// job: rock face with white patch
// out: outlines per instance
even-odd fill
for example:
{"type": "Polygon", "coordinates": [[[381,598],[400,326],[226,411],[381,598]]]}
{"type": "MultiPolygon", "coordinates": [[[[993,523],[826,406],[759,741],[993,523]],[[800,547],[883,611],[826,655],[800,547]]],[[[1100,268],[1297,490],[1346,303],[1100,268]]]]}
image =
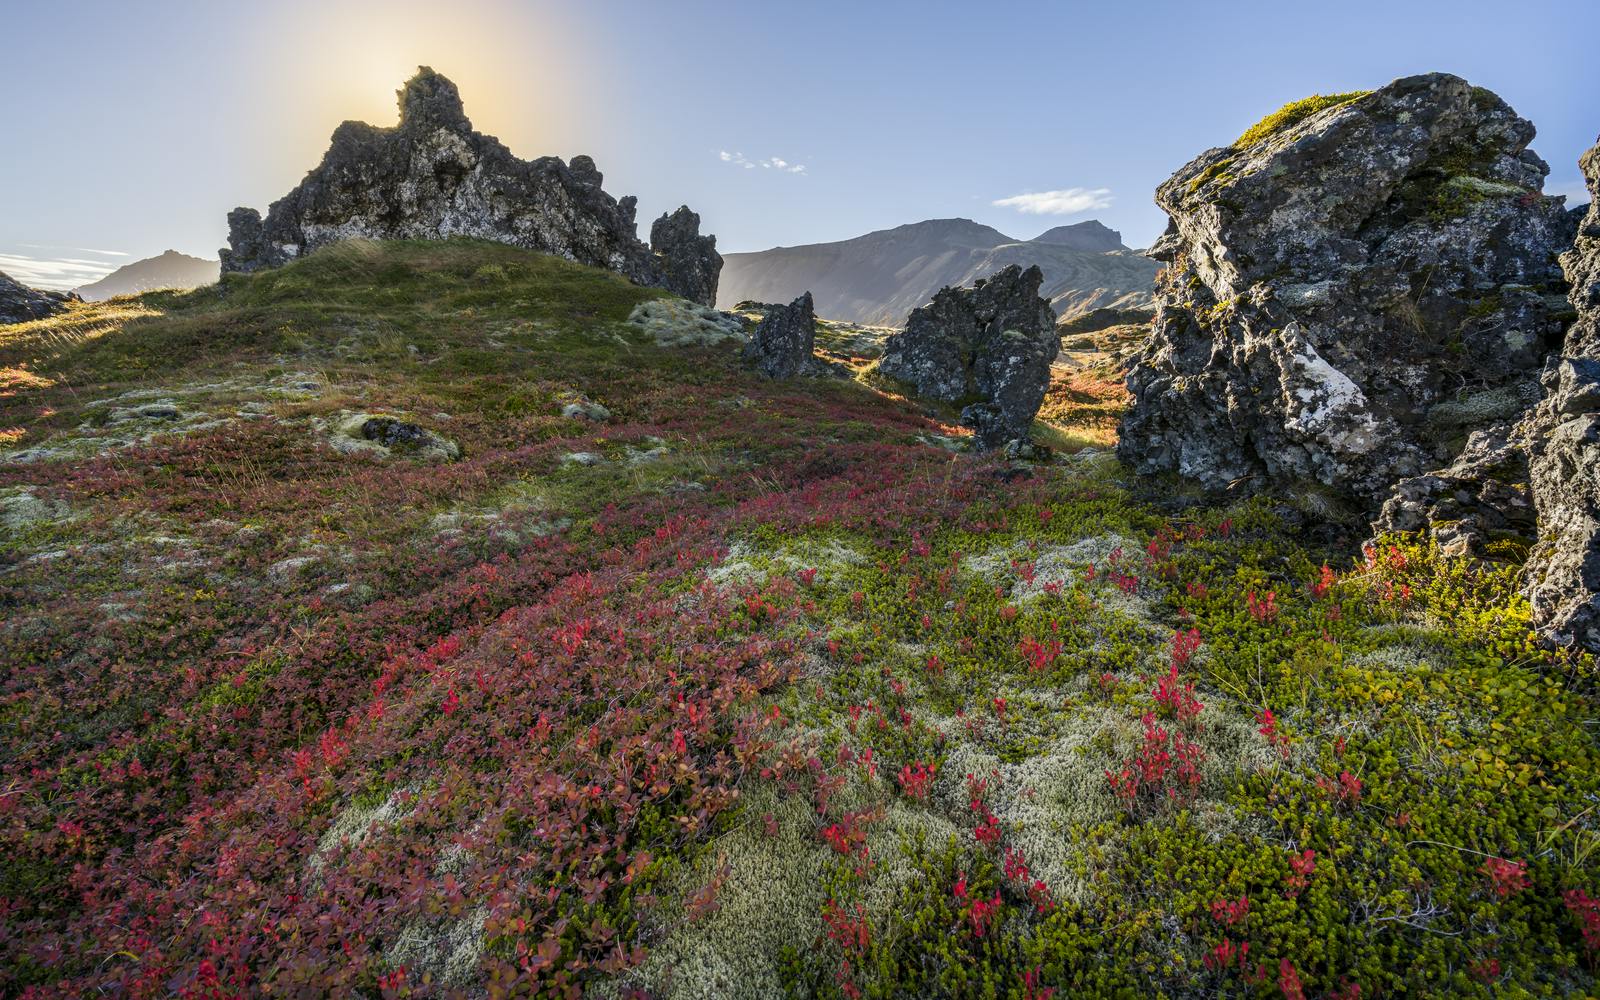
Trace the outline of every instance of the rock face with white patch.
{"type": "Polygon", "coordinates": [[[325,245],[347,239],[440,239],[457,236],[485,239],[548,253],[620,273],[638,284],[662,287],[707,306],[714,304],[722,259],[715,249],[715,238],[698,234],[699,217],[685,207],[657,221],[652,232],[655,248],[637,238],[634,197],[617,200],[602,189],[602,175],[588,156],[575,156],[569,164],[554,156],[522,161],[495,138],[472,130],[455,84],[424,66],[399,92],[401,123],[393,129],[346,121],[336,129],[322,163],[291,192],[271,206],[264,220],[256,209],[238,208],[228,214],[230,247],[221,250],[221,272],[248,272],[280,266],[325,245]]]}
{"type": "Polygon", "coordinates": [[[1038,266],[1011,265],[970,287],[941,289],[930,303],[910,312],[904,330],[887,339],[877,371],[912,387],[917,395],[947,403],[962,403],[961,423],[973,429],[977,446],[983,450],[998,448],[1013,440],[1026,440],[1049,384],[1050,366],[1059,353],[1060,341],[1050,303],[1038,294],[1044,277],[1038,266]]]}
{"type": "Polygon", "coordinates": [[[1176,472],[1214,490],[1322,483],[1374,513],[1398,480],[1451,464],[1473,429],[1516,418],[1537,396],[1538,369],[1546,353],[1559,344],[1567,309],[1557,296],[1564,286],[1555,256],[1571,241],[1572,224],[1559,199],[1541,193],[1548,166],[1527,148],[1534,128],[1495,95],[1451,75],[1413,76],[1289,122],[1258,140],[1206,151],[1160,186],[1155,199],[1170,216],[1168,231],[1149,252],[1168,264],[1160,279],[1154,333],[1128,380],[1133,399],[1121,429],[1119,456],[1141,473],[1176,472]],[[1479,418],[1464,427],[1455,417],[1470,410],[1479,418]]]}

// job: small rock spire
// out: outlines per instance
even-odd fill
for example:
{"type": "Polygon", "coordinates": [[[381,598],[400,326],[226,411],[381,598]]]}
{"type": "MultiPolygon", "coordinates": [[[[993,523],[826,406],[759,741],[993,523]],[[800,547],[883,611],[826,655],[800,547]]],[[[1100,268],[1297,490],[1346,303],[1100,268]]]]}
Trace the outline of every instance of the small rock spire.
{"type": "Polygon", "coordinates": [[[457,131],[470,131],[471,125],[465,113],[459,92],[455,84],[428,66],[420,66],[416,74],[397,92],[402,128],[434,130],[441,127],[457,131]]]}

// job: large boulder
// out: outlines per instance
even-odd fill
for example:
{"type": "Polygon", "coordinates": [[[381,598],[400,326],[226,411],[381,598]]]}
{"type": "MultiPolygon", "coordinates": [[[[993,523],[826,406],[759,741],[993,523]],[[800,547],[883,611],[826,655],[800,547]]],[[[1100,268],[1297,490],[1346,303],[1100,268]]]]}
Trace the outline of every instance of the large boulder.
{"type": "Polygon", "coordinates": [[[816,324],[811,292],[807,291],[788,305],[769,307],[745,349],[745,358],[767,377],[777,379],[791,378],[801,373],[813,358],[816,324]]]}
{"type": "Polygon", "coordinates": [[[70,303],[82,300],[75,293],[38,290],[21,284],[0,271],[0,324],[20,323],[48,317],[66,308],[70,303]]]}
{"type": "Polygon", "coordinates": [[[454,83],[424,66],[399,92],[400,124],[388,129],[348,120],[337,128],[322,161],[294,190],[271,206],[264,220],[255,209],[239,208],[229,214],[229,247],[221,251],[221,272],[246,272],[279,266],[327,244],[354,237],[378,239],[434,239],[462,236],[493,240],[616,271],[639,284],[665,287],[711,306],[721,262],[712,237],[699,237],[697,216],[685,209],[656,223],[665,244],[653,250],[637,238],[634,197],[617,200],[602,189],[602,175],[588,156],[575,156],[570,165],[555,156],[521,161],[495,138],[473,131],[454,83]]]}
{"type": "Polygon", "coordinates": [[[1012,265],[965,288],[946,287],[937,292],[930,303],[910,312],[904,329],[886,340],[878,372],[910,386],[920,397],[963,406],[961,421],[973,429],[977,446],[983,451],[1026,439],[1049,384],[1050,366],[1059,353],[1060,341],[1050,303],[1038,294],[1043,278],[1040,267],[1012,265]]]}
{"type": "MultiPolygon", "coordinates": [[[[1560,645],[1576,645],[1600,653],[1600,207],[1592,200],[1572,248],[1560,259],[1571,288],[1568,298],[1578,313],[1559,354],[1549,359],[1542,375],[1545,396],[1527,421],[1532,489],[1539,520],[1539,539],[1527,563],[1527,589],[1537,627],[1545,638],[1560,645]]],[[[1592,197],[1600,197],[1600,146],[1594,147],[1579,160],[1592,197]]]]}
{"type": "Polygon", "coordinates": [[[1492,93],[1445,73],[1404,78],[1374,92],[1313,99],[1290,105],[1226,147],[1208,150],[1159,187],[1156,200],[1170,215],[1169,228],[1150,254],[1169,263],[1159,282],[1158,312],[1150,342],[1128,379],[1133,401],[1122,425],[1119,455],[1140,473],[1174,471],[1214,489],[1319,483],[1374,513],[1397,481],[1451,464],[1474,429],[1518,418],[1538,395],[1537,374],[1545,355],[1557,345],[1568,315],[1556,256],[1570,241],[1571,225],[1560,199],[1541,194],[1547,165],[1527,147],[1535,129],[1492,93]]]}

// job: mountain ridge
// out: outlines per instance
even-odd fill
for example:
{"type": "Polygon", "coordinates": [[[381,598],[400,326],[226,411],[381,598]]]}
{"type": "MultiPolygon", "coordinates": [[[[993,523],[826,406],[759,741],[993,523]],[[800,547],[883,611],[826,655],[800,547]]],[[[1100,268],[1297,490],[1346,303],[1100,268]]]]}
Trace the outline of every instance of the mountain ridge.
{"type": "Polygon", "coordinates": [[[743,300],[788,301],[808,290],[814,295],[819,316],[870,325],[899,326],[910,310],[926,303],[939,288],[971,284],[1012,264],[1038,265],[1045,274],[1044,294],[1060,317],[1069,320],[1098,308],[1144,308],[1151,302],[1154,276],[1160,265],[1123,246],[1119,233],[1094,220],[1051,229],[1030,240],[1019,239],[967,218],[922,220],[844,240],[727,254],[718,302],[723,308],[743,300]]]}

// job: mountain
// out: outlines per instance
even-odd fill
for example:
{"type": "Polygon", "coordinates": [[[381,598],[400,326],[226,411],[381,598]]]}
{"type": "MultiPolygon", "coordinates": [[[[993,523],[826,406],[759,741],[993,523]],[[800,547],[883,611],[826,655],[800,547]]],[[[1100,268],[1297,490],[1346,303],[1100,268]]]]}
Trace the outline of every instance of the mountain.
{"type": "Polygon", "coordinates": [[[1112,252],[1129,249],[1122,243],[1120,233],[1105,226],[1097,220],[1089,220],[1084,222],[1056,227],[1046,231],[1030,242],[1037,244],[1046,244],[1090,252],[1112,252]]]}
{"type": "Polygon", "coordinates": [[[79,287],[76,291],[84,300],[97,301],[117,296],[167,288],[187,289],[215,283],[219,276],[219,261],[192,257],[170,249],[158,256],[141,260],[121,267],[95,282],[79,287]]]}
{"type": "Polygon", "coordinates": [[[926,303],[944,286],[968,284],[1012,264],[1038,264],[1046,276],[1042,291],[1062,318],[1071,319],[1098,308],[1142,308],[1152,301],[1154,275],[1161,265],[1124,246],[1118,233],[1095,221],[1054,228],[1025,242],[965,218],[918,222],[843,241],[725,255],[718,304],[725,308],[741,301],[786,302],[808,290],[813,294],[818,314],[832,319],[875,325],[902,325],[909,310],[926,303]]]}

